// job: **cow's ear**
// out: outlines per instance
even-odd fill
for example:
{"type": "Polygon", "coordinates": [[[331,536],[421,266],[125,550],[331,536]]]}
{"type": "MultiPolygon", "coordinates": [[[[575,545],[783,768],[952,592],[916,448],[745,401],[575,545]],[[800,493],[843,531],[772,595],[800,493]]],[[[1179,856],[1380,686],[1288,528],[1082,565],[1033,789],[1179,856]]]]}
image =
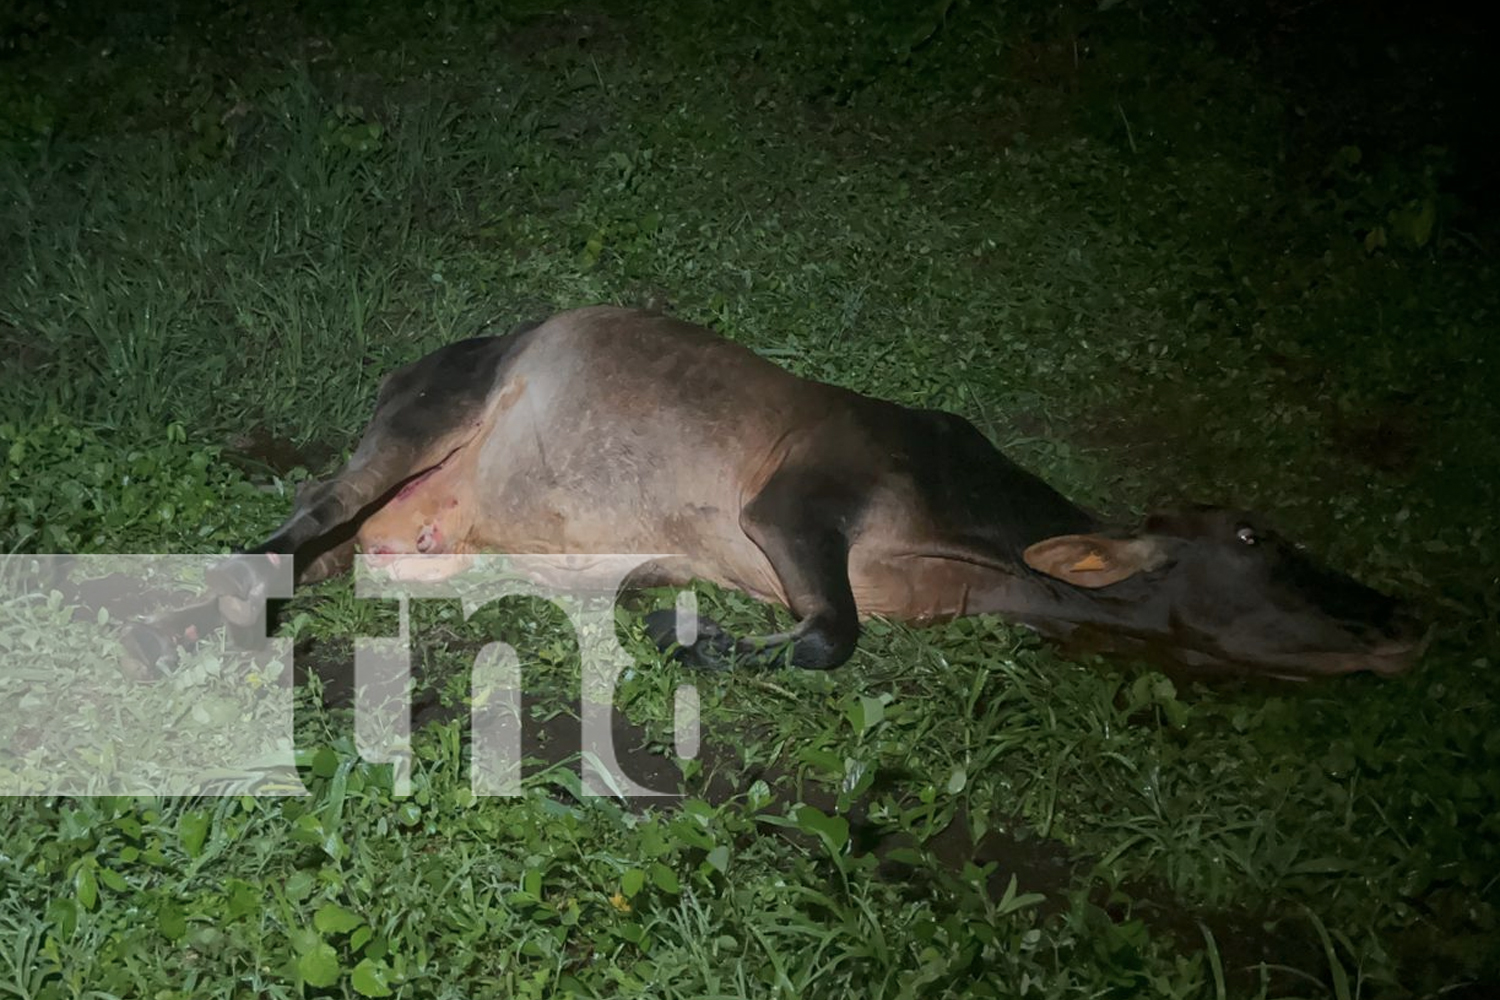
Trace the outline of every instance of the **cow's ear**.
{"type": "Polygon", "coordinates": [[[1167,555],[1153,538],[1121,539],[1092,535],[1064,535],[1045,539],[1030,546],[1023,553],[1024,562],[1034,570],[1076,586],[1091,589],[1105,587],[1126,579],[1138,573],[1155,569],[1167,561],[1167,555]]]}

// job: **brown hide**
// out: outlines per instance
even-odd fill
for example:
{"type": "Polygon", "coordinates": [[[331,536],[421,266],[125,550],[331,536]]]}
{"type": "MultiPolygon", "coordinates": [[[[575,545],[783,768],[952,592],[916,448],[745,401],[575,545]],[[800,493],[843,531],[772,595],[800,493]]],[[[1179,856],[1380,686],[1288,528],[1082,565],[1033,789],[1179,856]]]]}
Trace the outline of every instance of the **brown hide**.
{"type": "MultiPolygon", "coordinates": [[[[979,612],[999,613],[1056,638],[1105,637],[1096,646],[1193,665],[1244,667],[1284,676],[1406,669],[1421,651],[1421,629],[1397,602],[1315,562],[1243,513],[1206,507],[1153,516],[1133,531],[1103,525],[1005,456],[960,416],[899,406],[797,376],[696,325],[638,310],[595,307],[564,313],[524,332],[451,344],[391,374],[383,384],[374,417],[352,458],[336,476],[303,491],[289,520],[253,553],[296,553],[308,580],[339,570],[354,543],[399,576],[441,577],[459,571],[471,554],[676,554],[651,568],[652,582],[709,581],[788,606],[800,624],[787,635],[735,640],[711,629],[713,641],[688,651],[705,665],[746,660],[829,668],[853,652],[861,616],[926,622],[979,612]]],[[[229,562],[210,575],[230,622],[246,625],[260,582],[229,562]]],[[[648,618],[648,630],[665,645],[673,630],[648,618]]]]}
{"type": "Polygon", "coordinates": [[[679,553],[683,557],[663,566],[662,583],[703,579],[785,605],[789,598],[762,551],[745,535],[739,514],[775,470],[805,460],[826,463],[833,455],[879,485],[868,516],[855,535],[850,557],[851,580],[861,613],[924,621],[966,613],[961,593],[979,577],[995,584],[1001,571],[922,554],[929,526],[897,482],[885,482],[880,442],[866,440],[844,412],[856,395],[844,389],[799,378],[742,347],[685,322],[630,310],[601,307],[563,314],[537,328],[486,405],[473,438],[371,515],[357,535],[364,553],[679,553]]]}

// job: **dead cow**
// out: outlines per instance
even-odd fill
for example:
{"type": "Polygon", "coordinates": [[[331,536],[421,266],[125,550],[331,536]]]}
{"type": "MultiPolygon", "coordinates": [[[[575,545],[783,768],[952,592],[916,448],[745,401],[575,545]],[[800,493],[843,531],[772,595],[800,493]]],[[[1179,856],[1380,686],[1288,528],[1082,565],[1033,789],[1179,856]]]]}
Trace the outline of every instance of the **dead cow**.
{"type": "MultiPolygon", "coordinates": [[[[1199,667],[1232,667],[1292,678],[1369,670],[1388,675],[1409,667],[1419,653],[1419,629],[1395,601],[1315,562],[1244,513],[1208,508],[1150,516],[1137,530],[1105,525],[1008,459],[965,419],[948,413],[914,409],[798,377],[699,326],[638,309],[596,307],[567,312],[513,334],[456,342],[402,368],[384,380],[371,423],[352,457],[334,477],[303,491],[290,518],[252,553],[297,554],[303,583],[346,569],[355,549],[381,558],[413,553],[450,554],[455,570],[468,553],[679,553],[650,567],[651,584],[705,580],[789,607],[798,624],[786,634],[734,639],[706,621],[699,624],[700,641],[676,654],[696,666],[781,663],[820,669],[841,665],[855,649],[863,616],[923,623],[991,612],[1050,636],[1199,667]]],[[[260,585],[244,564],[229,560],[212,577],[227,616],[242,620],[260,585]]],[[[665,648],[677,633],[672,611],[649,615],[648,628],[665,648]]],[[[170,648],[160,634],[142,646],[170,648]]]]}

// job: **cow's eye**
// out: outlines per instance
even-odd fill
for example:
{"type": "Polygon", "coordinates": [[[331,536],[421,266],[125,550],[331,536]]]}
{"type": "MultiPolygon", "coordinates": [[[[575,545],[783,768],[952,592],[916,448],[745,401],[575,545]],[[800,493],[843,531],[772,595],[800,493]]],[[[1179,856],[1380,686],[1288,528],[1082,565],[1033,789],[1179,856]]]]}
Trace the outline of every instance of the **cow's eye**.
{"type": "Polygon", "coordinates": [[[1240,525],[1236,531],[1236,537],[1239,542],[1248,546],[1253,546],[1257,544],[1259,539],[1254,529],[1247,525],[1240,525]]]}

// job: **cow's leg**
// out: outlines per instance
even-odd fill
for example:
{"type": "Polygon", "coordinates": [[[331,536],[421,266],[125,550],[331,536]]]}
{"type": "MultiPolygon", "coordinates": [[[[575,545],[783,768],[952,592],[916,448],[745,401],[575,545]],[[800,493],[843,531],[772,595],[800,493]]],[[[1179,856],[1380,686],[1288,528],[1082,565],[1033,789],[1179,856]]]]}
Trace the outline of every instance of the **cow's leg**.
{"type": "MultiPolygon", "coordinates": [[[[476,338],[449,345],[393,373],[382,385],[372,420],[351,460],[332,478],[299,491],[292,515],[269,538],[245,553],[296,559],[302,581],[321,579],[347,568],[359,519],[408,480],[442,464],[477,435],[487,399],[504,374],[505,365],[525,335],[476,338]]],[[[171,657],[183,624],[198,630],[227,622],[242,643],[264,641],[267,580],[261,578],[258,561],[230,558],[211,567],[206,576],[216,598],[171,617],[139,623],[126,635],[127,655],[149,665],[171,657]],[[204,616],[215,609],[220,620],[210,623],[204,616]]]]}
{"type": "MultiPolygon", "coordinates": [[[[735,639],[704,618],[697,622],[699,640],[675,654],[691,666],[721,669],[732,665],[767,666],[785,664],[812,669],[827,669],[840,665],[852,655],[861,628],[848,574],[849,530],[863,506],[858,492],[834,475],[783,468],[742,511],[740,525],[770,561],[798,623],[792,631],[766,636],[735,639]]],[[[647,630],[658,645],[668,650],[677,639],[676,611],[669,609],[647,616],[647,630]]]]}
{"type": "MultiPolygon", "coordinates": [[[[379,420],[370,429],[353,457],[336,476],[300,491],[293,514],[265,541],[246,550],[245,554],[295,557],[299,550],[350,524],[365,510],[428,465],[442,461],[443,455],[430,455],[384,430],[389,424],[379,420]]],[[[261,574],[262,561],[230,557],[211,567],[205,577],[212,590],[220,596],[220,608],[229,624],[254,627],[262,619],[267,582],[261,574]]],[[[327,576],[338,560],[330,552],[317,555],[305,569],[327,576]]]]}
{"type": "MultiPolygon", "coordinates": [[[[354,455],[337,475],[300,492],[292,515],[264,543],[247,550],[247,554],[295,555],[302,548],[348,526],[409,479],[438,466],[477,435],[488,396],[503,377],[504,364],[523,336],[469,339],[443,348],[393,373],[382,387],[374,416],[354,455]]],[[[224,603],[226,615],[233,623],[260,606],[265,590],[251,563],[229,559],[214,568],[209,577],[212,587],[230,599],[224,603]]],[[[331,569],[333,564],[314,562],[308,568],[331,569]]]]}
{"type": "Polygon", "coordinates": [[[177,661],[176,649],[179,643],[191,643],[224,623],[218,600],[212,597],[193,605],[153,615],[141,621],[127,624],[120,636],[127,674],[142,680],[148,680],[161,673],[169,673],[177,661]]]}
{"type": "MultiPolygon", "coordinates": [[[[120,637],[130,673],[145,680],[155,673],[168,673],[176,661],[176,648],[181,642],[190,644],[226,623],[234,627],[246,627],[261,620],[260,609],[232,596],[217,592],[215,596],[186,607],[160,612],[127,625],[120,637]]],[[[298,566],[298,582],[311,583],[342,574],[348,568],[353,559],[354,542],[351,538],[329,548],[312,554],[306,566],[298,566]]],[[[241,639],[257,638],[246,634],[241,639]]]]}
{"type": "MultiPolygon", "coordinates": [[[[400,486],[402,482],[442,459],[408,441],[388,439],[377,420],[345,467],[334,478],[299,489],[295,511],[268,539],[242,554],[296,560],[299,549],[313,545],[306,564],[297,567],[301,581],[316,582],[346,569],[353,555],[353,539],[337,537],[363,510],[400,486]],[[332,533],[336,544],[320,549],[313,543],[327,540],[332,533]]],[[[204,577],[215,598],[179,611],[159,615],[130,626],[122,638],[127,658],[145,667],[168,671],[175,660],[176,646],[181,639],[227,624],[236,645],[253,647],[263,644],[266,634],[268,581],[263,560],[232,556],[209,567],[204,577]]]]}
{"type": "Polygon", "coordinates": [[[356,544],[352,536],[328,548],[310,555],[305,564],[299,561],[296,567],[295,577],[298,584],[310,584],[341,576],[352,568],[355,556],[356,544]]]}

